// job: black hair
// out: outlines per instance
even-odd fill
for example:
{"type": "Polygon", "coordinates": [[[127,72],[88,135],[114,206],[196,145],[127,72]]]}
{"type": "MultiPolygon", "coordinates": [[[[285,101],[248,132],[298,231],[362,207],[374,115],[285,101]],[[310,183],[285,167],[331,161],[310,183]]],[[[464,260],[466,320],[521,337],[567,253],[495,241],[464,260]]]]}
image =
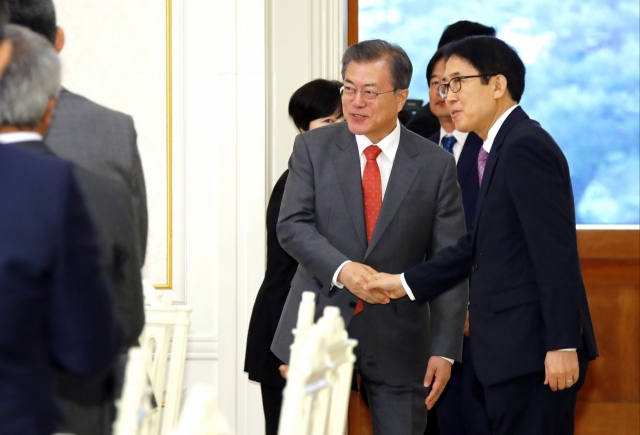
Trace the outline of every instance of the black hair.
{"type": "Polygon", "coordinates": [[[405,89],[409,88],[413,70],[412,64],[406,52],[398,45],[379,39],[373,39],[359,42],[348,47],[342,58],[342,78],[344,80],[347,67],[350,62],[361,63],[375,62],[381,59],[386,59],[390,67],[391,79],[394,90],[405,89]]]}
{"type": "Polygon", "coordinates": [[[55,45],[57,29],[56,16],[55,9],[52,0],[6,0],[6,3],[9,16],[9,23],[20,25],[42,35],[50,42],[55,45]]]}
{"type": "Polygon", "coordinates": [[[484,84],[488,83],[491,75],[501,74],[507,78],[507,90],[514,101],[519,102],[524,91],[526,68],[515,50],[505,42],[495,37],[483,36],[474,36],[450,43],[445,48],[444,56],[446,60],[453,56],[459,57],[470,64],[481,74],[487,76],[481,78],[484,84]]]}
{"type": "Polygon", "coordinates": [[[290,99],[288,109],[289,114],[297,128],[303,131],[308,131],[310,123],[314,120],[331,116],[337,113],[342,117],[342,105],[340,91],[342,83],[338,81],[321,79],[316,79],[302,86],[294,92],[290,99]]]}
{"type": "Polygon", "coordinates": [[[430,83],[431,76],[433,72],[433,70],[437,62],[444,58],[444,47],[440,47],[434,54],[430,60],[427,67],[426,74],[427,83],[430,83]]]}
{"type": "Polygon", "coordinates": [[[479,23],[465,20],[462,20],[449,25],[445,28],[438,44],[438,49],[451,42],[471,36],[496,36],[496,29],[479,23]]]}

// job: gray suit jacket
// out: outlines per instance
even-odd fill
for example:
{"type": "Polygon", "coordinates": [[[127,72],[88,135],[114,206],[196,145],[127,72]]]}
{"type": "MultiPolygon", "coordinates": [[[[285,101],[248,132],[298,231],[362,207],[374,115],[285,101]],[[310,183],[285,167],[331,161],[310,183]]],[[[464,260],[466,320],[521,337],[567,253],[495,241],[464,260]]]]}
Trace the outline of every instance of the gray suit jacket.
{"type": "MultiPolygon", "coordinates": [[[[454,157],[431,142],[401,127],[401,138],[376,226],[369,246],[366,240],[360,161],[355,137],[348,129],[347,123],[339,123],[302,134],[297,137],[289,164],[289,174],[281,207],[277,230],[281,244],[300,264],[291,284],[291,289],[271,349],[282,360],[288,363],[299,302],[303,291],[312,291],[317,295],[316,318],[320,316],[326,305],[338,306],[346,324],[350,322],[357,298],[345,288],[332,288],[332,278],[338,267],[346,260],[361,262],[381,271],[398,273],[423,262],[441,249],[452,244],[465,233],[464,216],[454,157]]],[[[426,304],[418,304],[405,297],[385,305],[366,305],[361,314],[375,339],[371,345],[376,362],[389,385],[401,385],[423,380],[429,356],[436,355],[460,360],[469,285],[465,281],[426,304]]]]}
{"type": "Polygon", "coordinates": [[[91,170],[117,179],[125,183],[129,190],[133,203],[135,226],[138,235],[140,264],[144,264],[146,250],[148,223],[145,182],[136,141],[137,137],[132,118],[127,115],[101,106],[81,96],[62,89],[53,111],[52,121],[45,139],[47,146],[58,156],[91,170]]]}
{"type": "MultiPolygon", "coordinates": [[[[93,223],[101,245],[103,267],[113,286],[117,311],[124,326],[125,333],[122,353],[126,352],[129,347],[135,345],[144,325],[144,313],[140,263],[138,258],[137,237],[129,191],[123,183],[110,177],[90,171],[75,164],[74,174],[93,223]]],[[[58,404],[63,412],[65,420],[57,431],[73,433],[79,435],[99,435],[111,433],[110,428],[114,415],[113,402],[119,392],[126,360],[121,357],[107,374],[97,379],[84,379],[57,371],[54,378],[58,404]]],[[[16,147],[41,154],[54,155],[42,141],[27,141],[10,144],[16,147]]]]}

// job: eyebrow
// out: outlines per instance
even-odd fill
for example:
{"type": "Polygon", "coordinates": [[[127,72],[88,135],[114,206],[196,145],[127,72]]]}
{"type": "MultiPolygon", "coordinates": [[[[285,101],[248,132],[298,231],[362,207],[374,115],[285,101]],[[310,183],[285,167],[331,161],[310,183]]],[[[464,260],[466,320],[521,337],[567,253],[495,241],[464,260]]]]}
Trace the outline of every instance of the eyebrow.
{"type": "MultiPolygon", "coordinates": [[[[365,84],[361,87],[370,87],[377,86],[377,84],[375,83],[368,83],[370,84],[365,84]]],[[[349,79],[347,78],[345,78],[344,81],[349,83],[355,85],[355,83],[349,79]]]]}

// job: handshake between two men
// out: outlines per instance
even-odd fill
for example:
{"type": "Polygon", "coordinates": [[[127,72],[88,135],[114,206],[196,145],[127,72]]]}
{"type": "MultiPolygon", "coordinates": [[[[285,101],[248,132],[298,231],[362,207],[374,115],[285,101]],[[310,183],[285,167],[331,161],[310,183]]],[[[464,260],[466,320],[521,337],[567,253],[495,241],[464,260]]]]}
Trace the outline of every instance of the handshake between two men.
{"type": "Polygon", "coordinates": [[[338,275],[338,282],[346,287],[356,296],[360,299],[371,304],[385,304],[389,303],[391,299],[399,299],[407,294],[403,286],[399,275],[395,275],[379,272],[367,265],[355,262],[346,263],[338,275]]]}

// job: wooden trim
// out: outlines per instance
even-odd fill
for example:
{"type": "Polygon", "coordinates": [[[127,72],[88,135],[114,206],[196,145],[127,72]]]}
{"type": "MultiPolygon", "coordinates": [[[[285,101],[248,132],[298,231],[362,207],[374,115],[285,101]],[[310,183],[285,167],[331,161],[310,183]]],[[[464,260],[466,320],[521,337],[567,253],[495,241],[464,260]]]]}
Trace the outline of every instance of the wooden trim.
{"type": "Polygon", "coordinates": [[[348,47],[358,42],[358,0],[348,0],[348,8],[347,12],[348,20],[348,39],[347,37],[348,47]]]}
{"type": "Polygon", "coordinates": [[[615,260],[619,259],[632,260],[640,260],[640,231],[636,230],[577,230],[577,237],[579,254],[581,259],[604,259],[615,260]]]}

